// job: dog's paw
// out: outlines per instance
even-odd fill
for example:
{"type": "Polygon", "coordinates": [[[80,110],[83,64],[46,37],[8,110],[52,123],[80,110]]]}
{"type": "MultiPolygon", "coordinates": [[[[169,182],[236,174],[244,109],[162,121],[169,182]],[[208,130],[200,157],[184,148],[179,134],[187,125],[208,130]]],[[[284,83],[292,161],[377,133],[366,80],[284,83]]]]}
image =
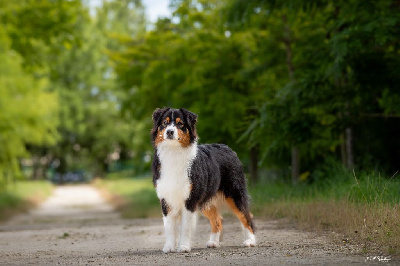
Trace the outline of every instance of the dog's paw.
{"type": "Polygon", "coordinates": [[[243,244],[244,247],[252,247],[256,246],[256,244],[255,239],[248,239],[244,241],[243,244]]]}
{"type": "Polygon", "coordinates": [[[218,242],[214,241],[210,241],[212,240],[208,241],[206,245],[208,249],[209,248],[216,248],[220,247],[220,244],[218,242]]]}
{"type": "Polygon", "coordinates": [[[175,246],[167,243],[167,244],[164,245],[163,252],[165,253],[176,252],[175,246]]]}
{"type": "Polygon", "coordinates": [[[178,252],[185,253],[187,253],[191,251],[191,247],[186,245],[180,245],[178,248],[178,252]]]}

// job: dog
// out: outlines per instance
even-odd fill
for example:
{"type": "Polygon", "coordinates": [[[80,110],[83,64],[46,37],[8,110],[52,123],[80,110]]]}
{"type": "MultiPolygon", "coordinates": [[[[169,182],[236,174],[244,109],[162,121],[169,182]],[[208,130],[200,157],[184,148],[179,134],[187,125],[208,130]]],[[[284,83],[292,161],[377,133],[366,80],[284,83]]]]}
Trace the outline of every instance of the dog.
{"type": "Polygon", "coordinates": [[[185,109],[157,108],[152,115],[154,125],[151,134],[155,153],[152,164],[153,178],[153,183],[161,205],[166,242],[163,248],[163,253],[176,252],[191,252],[191,238],[194,231],[197,219],[197,211],[201,212],[210,220],[211,228],[211,234],[206,246],[210,248],[220,247],[220,237],[222,229],[222,217],[219,209],[226,204],[238,218],[241,222],[245,237],[243,245],[248,247],[257,245],[254,232],[255,228],[249,208],[249,197],[246,191],[246,181],[242,164],[236,153],[227,146],[222,144],[211,144],[199,145],[196,129],[197,115],[185,109]]]}

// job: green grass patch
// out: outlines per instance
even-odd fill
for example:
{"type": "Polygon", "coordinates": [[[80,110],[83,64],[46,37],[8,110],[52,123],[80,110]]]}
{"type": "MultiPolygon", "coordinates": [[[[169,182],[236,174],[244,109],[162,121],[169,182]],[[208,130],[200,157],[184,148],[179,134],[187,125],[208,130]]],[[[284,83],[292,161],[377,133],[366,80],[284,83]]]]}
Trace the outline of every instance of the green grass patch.
{"type": "Polygon", "coordinates": [[[6,189],[0,192],[0,220],[5,220],[17,213],[25,211],[35,206],[41,202],[48,197],[51,193],[53,188],[52,184],[46,181],[18,181],[15,183],[9,184],[6,189]]]}
{"type": "Polygon", "coordinates": [[[161,208],[151,178],[125,178],[121,179],[115,179],[111,180],[105,179],[98,179],[94,181],[95,186],[99,188],[108,200],[110,202],[121,212],[123,217],[128,218],[138,218],[157,217],[161,217],[161,208]]]}
{"type": "Polygon", "coordinates": [[[265,182],[249,188],[252,199],[252,210],[256,216],[276,219],[281,218],[288,218],[295,222],[301,229],[335,231],[344,239],[348,239],[354,243],[360,244],[365,252],[383,252],[387,254],[400,254],[400,178],[384,178],[373,173],[356,175],[352,173],[342,172],[332,172],[332,178],[325,181],[321,179],[311,184],[299,184],[295,186],[282,182],[265,182]]]}

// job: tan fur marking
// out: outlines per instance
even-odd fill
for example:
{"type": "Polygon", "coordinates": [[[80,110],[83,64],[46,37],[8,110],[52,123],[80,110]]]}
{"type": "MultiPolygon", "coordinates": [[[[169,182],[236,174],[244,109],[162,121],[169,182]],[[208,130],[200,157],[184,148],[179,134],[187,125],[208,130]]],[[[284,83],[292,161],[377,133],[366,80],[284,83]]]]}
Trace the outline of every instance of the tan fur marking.
{"type": "Polygon", "coordinates": [[[202,210],[209,209],[213,206],[215,206],[218,208],[219,208],[224,205],[225,201],[225,197],[223,193],[219,191],[202,206],[202,210]]]}
{"type": "Polygon", "coordinates": [[[182,119],[178,117],[175,121],[178,131],[178,141],[181,143],[182,147],[188,147],[190,144],[190,137],[189,132],[188,130],[185,134],[182,130],[178,124],[181,123],[183,123],[182,119]]]}
{"type": "Polygon", "coordinates": [[[156,147],[157,145],[158,147],[159,142],[160,144],[164,139],[164,135],[165,127],[161,132],[158,128],[157,132],[157,136],[154,142],[156,147]]]}
{"type": "Polygon", "coordinates": [[[190,146],[190,139],[189,132],[188,130],[185,134],[181,129],[178,128],[178,140],[181,144],[182,147],[186,147],[190,146]]]}
{"type": "Polygon", "coordinates": [[[245,228],[247,228],[252,234],[253,232],[253,231],[247,220],[245,216],[237,207],[232,198],[226,198],[226,202],[229,207],[231,208],[234,213],[238,218],[241,222],[245,228]]]}
{"type": "Polygon", "coordinates": [[[214,206],[213,206],[208,209],[204,210],[202,210],[202,212],[210,221],[212,232],[213,233],[221,232],[222,230],[222,218],[219,214],[217,208],[214,206]]]}

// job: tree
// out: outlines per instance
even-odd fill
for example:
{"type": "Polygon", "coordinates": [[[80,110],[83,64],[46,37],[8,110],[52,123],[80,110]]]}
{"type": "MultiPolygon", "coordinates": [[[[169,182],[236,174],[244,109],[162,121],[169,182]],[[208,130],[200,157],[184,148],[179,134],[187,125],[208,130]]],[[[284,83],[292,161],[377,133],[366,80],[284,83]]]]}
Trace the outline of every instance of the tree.
{"type": "Polygon", "coordinates": [[[64,173],[73,169],[88,169],[96,176],[104,176],[110,162],[110,155],[114,153],[120,153],[130,149],[133,129],[128,120],[121,116],[120,112],[121,106],[120,102],[125,94],[115,88],[117,84],[114,69],[106,54],[112,49],[117,49],[115,36],[121,36],[125,38],[135,35],[144,28],[143,12],[139,1],[105,1],[102,6],[98,8],[95,16],[89,19],[83,16],[80,22],[81,28],[81,44],[64,51],[57,62],[53,64],[52,81],[58,86],[57,91],[62,94],[61,125],[59,129],[63,136],[62,141],[50,151],[60,163],[59,172],[64,173]]]}
{"type": "Polygon", "coordinates": [[[84,6],[81,1],[54,1],[42,0],[38,1],[20,0],[11,2],[1,2],[1,22],[5,25],[6,33],[10,40],[10,49],[18,53],[21,59],[18,63],[22,65],[27,76],[42,86],[41,88],[56,96],[54,114],[59,137],[57,145],[47,145],[41,142],[26,143],[28,150],[32,155],[33,162],[38,162],[34,166],[34,176],[44,175],[49,164],[58,165],[57,171],[61,173],[77,169],[92,169],[95,174],[103,174],[111,154],[117,150],[129,155],[132,139],[132,128],[127,120],[120,115],[120,98],[124,98],[122,91],[116,90],[116,82],[113,67],[107,56],[107,50],[116,48],[116,42],[112,34],[131,36],[144,29],[143,9],[139,1],[105,1],[94,17],[90,17],[88,7],[84,6]]]}
{"type": "MultiPolygon", "coordinates": [[[[357,1],[340,1],[334,3],[335,11],[332,16],[334,20],[330,45],[332,53],[335,57],[330,71],[334,77],[335,86],[342,94],[343,99],[340,114],[343,118],[344,136],[345,142],[343,155],[346,166],[352,169],[354,161],[357,161],[353,146],[357,146],[357,136],[362,138],[363,132],[358,136],[354,134],[354,127],[359,126],[361,121],[360,116],[368,117],[370,113],[379,113],[382,118],[384,110],[388,110],[386,106],[378,103],[377,99],[385,99],[385,92],[391,91],[393,96],[397,94],[393,86],[397,79],[392,75],[392,71],[398,70],[399,66],[396,54],[399,46],[398,29],[400,18],[398,14],[399,6],[397,2],[388,0],[363,4],[357,1]]],[[[374,120],[366,130],[371,132],[378,121],[374,120]]]]}
{"type": "MultiPolygon", "coordinates": [[[[358,1],[314,1],[290,1],[282,2],[262,0],[258,1],[235,1],[227,8],[230,25],[239,32],[251,29],[265,29],[270,41],[264,41],[264,50],[260,47],[256,54],[265,61],[259,64],[266,66],[260,73],[260,77],[269,72],[275,74],[282,73],[273,68],[283,63],[285,57],[290,80],[278,76],[274,79],[280,82],[280,88],[274,96],[273,92],[260,109],[259,116],[250,126],[245,135],[250,141],[255,142],[270,139],[270,142],[265,142],[264,156],[274,156],[273,149],[288,153],[287,141],[309,151],[302,153],[301,157],[313,164],[319,161],[318,157],[325,157],[335,151],[339,144],[342,148],[342,160],[349,167],[353,167],[353,145],[362,148],[363,142],[356,143],[352,127],[360,123],[359,117],[373,109],[379,114],[383,111],[377,105],[377,100],[383,96],[378,88],[394,81],[390,71],[384,72],[369,68],[379,62],[380,69],[385,69],[388,62],[396,69],[399,65],[391,60],[391,53],[397,51],[398,39],[398,6],[395,1],[385,1],[365,4],[358,1]],[[280,60],[275,60],[273,56],[285,47],[285,54],[281,54],[280,60]],[[367,82],[361,82],[360,77],[374,77],[367,82]],[[373,84],[377,85],[374,92],[370,90],[364,93],[373,84]],[[360,72],[360,65],[365,66],[360,72]],[[382,26],[386,30],[378,30],[382,26]]],[[[293,155],[298,153],[292,148],[292,169],[296,162],[293,155]]],[[[292,180],[296,175],[296,171],[292,171],[292,180]]],[[[365,130],[372,132],[373,125],[365,130]]],[[[270,83],[264,85],[271,87],[270,83]]]]}
{"type": "MultiPolygon", "coordinates": [[[[224,1],[175,1],[176,8],[175,17],[180,23],[174,23],[169,19],[159,20],[154,29],[141,36],[129,40],[121,39],[121,43],[126,45],[126,49],[121,53],[112,53],[111,57],[115,62],[121,85],[128,93],[130,97],[126,98],[124,109],[135,118],[135,123],[145,124],[142,136],[148,136],[148,130],[151,126],[151,114],[156,107],[170,106],[178,108],[183,106],[200,115],[198,129],[201,142],[220,142],[228,144],[240,152],[242,157],[247,158],[248,153],[243,142],[237,142],[245,126],[244,122],[250,115],[253,109],[248,106],[254,106],[259,88],[250,90],[248,84],[249,80],[242,71],[245,58],[243,57],[249,45],[243,43],[243,36],[232,38],[224,23],[223,17],[219,15],[224,4],[224,1]]],[[[147,144],[144,148],[150,151],[151,143],[147,140],[147,144]]]]}
{"type": "Polygon", "coordinates": [[[55,144],[59,136],[56,130],[58,123],[57,115],[58,99],[56,94],[46,90],[46,80],[37,81],[30,75],[23,70],[21,66],[22,62],[22,57],[10,48],[11,42],[3,28],[0,28],[0,96],[0,186],[0,190],[4,189],[6,184],[21,176],[19,168],[19,159],[27,155],[26,144],[39,145],[50,145],[55,144]]]}
{"type": "Polygon", "coordinates": [[[298,2],[277,3],[273,1],[254,1],[250,2],[236,1],[228,9],[228,18],[233,31],[240,32],[244,29],[252,32],[263,40],[254,52],[259,61],[250,66],[255,69],[263,69],[256,74],[257,79],[270,76],[274,79],[264,79],[262,86],[268,96],[264,99],[264,103],[260,109],[260,117],[255,119],[246,134],[252,142],[259,142],[264,144],[263,154],[265,158],[274,154],[273,149],[277,152],[291,153],[291,169],[292,182],[296,183],[300,174],[300,157],[308,151],[301,153],[301,147],[306,150],[310,140],[317,137],[313,132],[313,127],[318,126],[318,119],[314,110],[307,108],[311,104],[305,96],[307,88],[302,87],[303,79],[311,73],[318,70],[322,58],[328,54],[322,45],[324,41],[325,25],[321,23],[323,10],[316,8],[316,3],[305,9],[306,4],[298,2]],[[263,140],[259,138],[268,138],[263,140]]]}

